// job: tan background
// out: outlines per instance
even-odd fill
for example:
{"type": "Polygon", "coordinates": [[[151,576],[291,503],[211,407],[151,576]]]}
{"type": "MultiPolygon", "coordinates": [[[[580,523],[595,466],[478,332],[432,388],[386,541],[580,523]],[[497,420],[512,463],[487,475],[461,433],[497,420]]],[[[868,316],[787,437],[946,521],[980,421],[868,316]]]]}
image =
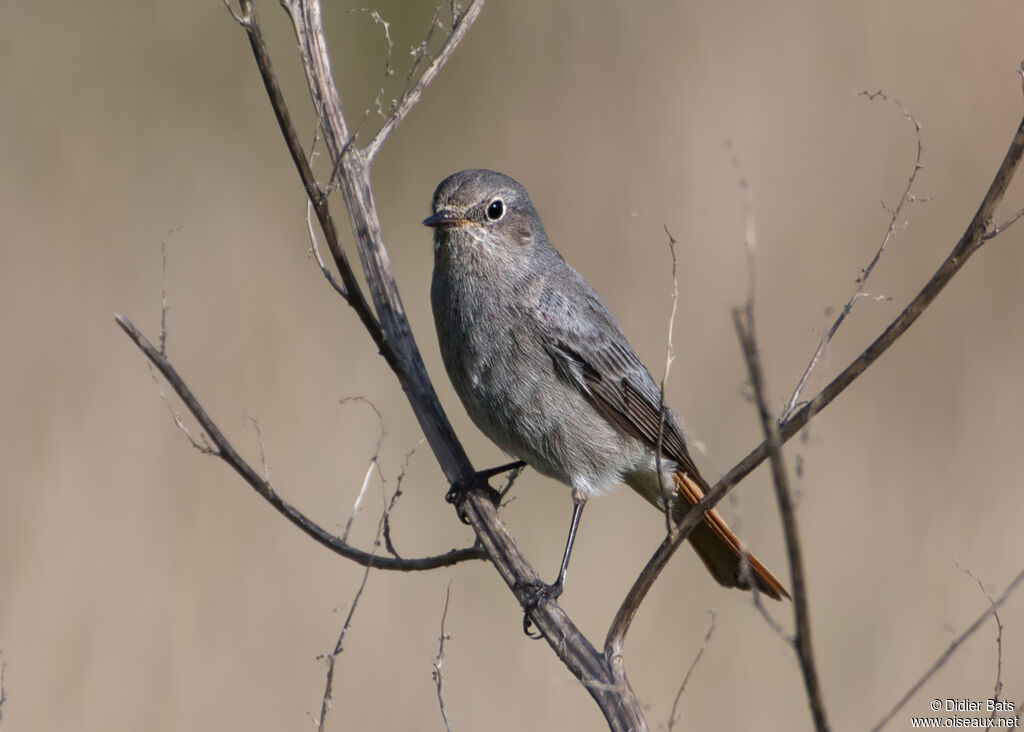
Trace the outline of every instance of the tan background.
{"type": "MultiPolygon", "coordinates": [[[[0,392],[0,643],[7,663],[4,730],[307,730],[323,693],[323,654],[333,645],[363,571],[314,544],[265,505],[223,465],[191,448],[176,428],[142,359],[112,321],[118,311],[158,335],[162,240],[168,240],[169,349],[176,365],[246,456],[259,456],[249,417],[258,418],[278,490],[327,526],[343,525],[378,438],[375,417],[364,404],[338,404],[346,395],[372,398],[386,416],[381,467],[390,487],[420,433],[402,396],[349,309],[328,289],[307,253],[302,196],[241,33],[218,2],[89,4],[6,2],[0,27],[0,223],[0,332],[4,351],[0,392]]],[[[1024,6],[1017,0],[877,0],[855,3],[593,3],[491,2],[450,66],[382,152],[374,176],[383,228],[415,332],[461,437],[480,467],[502,459],[468,421],[442,373],[429,312],[430,234],[419,226],[437,181],[464,166],[494,166],[527,184],[554,242],[603,295],[642,356],[659,373],[671,290],[664,224],[679,239],[681,293],[670,400],[705,447],[697,462],[717,477],[760,437],[729,315],[746,288],[742,202],[727,140],[751,183],[758,230],[758,317],[771,393],[777,405],[791,391],[832,308],[844,302],[882,235],[915,158],[913,130],[893,104],[859,98],[857,91],[884,88],[921,120],[925,162],[915,192],[932,200],[911,206],[869,290],[892,300],[860,303],[812,383],[836,372],[908,301],[944,257],[980,201],[1024,108],[1016,68],[1024,53],[1024,6]]],[[[956,560],[998,593],[1022,566],[1021,514],[1024,224],[987,246],[904,339],[787,449],[806,469],[798,488],[817,651],[826,698],[837,730],[874,724],[987,601],[956,560]]],[[[518,607],[490,567],[478,563],[419,575],[372,573],[340,658],[331,729],[442,729],[431,674],[446,586],[451,586],[445,679],[448,714],[456,730],[599,729],[597,708],[544,644],[523,638],[518,607]]],[[[720,590],[684,550],[644,605],[627,643],[628,672],[653,729],[664,729],[672,699],[715,613],[715,632],[681,702],[684,729],[806,729],[810,723],[795,657],[739,593],[720,590]]],[[[564,606],[597,643],[625,590],[657,542],[662,519],[634,496],[621,491],[591,504],[583,523],[564,606]]],[[[441,498],[446,485],[426,447],[412,457],[393,531],[405,555],[436,553],[471,540],[441,498]]],[[[567,490],[527,473],[503,516],[545,577],[555,571],[570,510],[567,490]]],[[[347,114],[356,119],[383,77],[384,39],[367,17],[327,13],[347,114]]],[[[901,730],[935,698],[986,699],[996,677],[995,629],[978,633],[889,726],[901,730]]],[[[779,523],[766,471],[759,470],[725,509],[746,540],[788,581],[779,523]]],[[[396,97],[432,5],[378,2],[395,36],[396,97]]],[[[1024,705],[1023,595],[1006,605],[1002,676],[1007,698],[1024,705]]],[[[308,139],[311,128],[287,27],[275,2],[263,4],[276,59],[308,139]]],[[[377,483],[355,533],[365,547],[372,538],[380,497],[377,483]]],[[[1024,206],[1024,183],[1016,182],[1001,213],[1024,206]]],[[[790,628],[789,605],[772,605],[775,618],[790,628]]]]}

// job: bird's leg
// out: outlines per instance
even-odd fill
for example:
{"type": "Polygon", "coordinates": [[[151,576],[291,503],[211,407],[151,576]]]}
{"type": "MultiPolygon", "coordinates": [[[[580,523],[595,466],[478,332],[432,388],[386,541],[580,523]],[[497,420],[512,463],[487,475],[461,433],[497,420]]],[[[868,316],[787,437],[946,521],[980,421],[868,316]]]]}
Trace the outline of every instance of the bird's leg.
{"type": "MultiPolygon", "coordinates": [[[[475,488],[479,488],[495,506],[499,505],[502,497],[501,493],[490,486],[487,481],[492,477],[513,470],[524,467],[526,463],[520,460],[474,473],[468,480],[453,482],[445,497],[446,501],[460,507],[469,492],[475,488]]],[[[465,518],[460,511],[460,516],[464,523],[468,523],[465,518]]]]}
{"type": "Polygon", "coordinates": [[[542,600],[555,600],[563,593],[571,553],[576,535],[582,512],[587,500],[587,493],[573,487],[573,514],[564,552],[556,581],[550,585],[539,583],[534,586],[532,595],[528,598],[525,608],[523,625],[524,631],[529,637],[538,638],[542,636],[531,631],[532,622],[530,618],[531,611],[535,609],[542,600]]]}

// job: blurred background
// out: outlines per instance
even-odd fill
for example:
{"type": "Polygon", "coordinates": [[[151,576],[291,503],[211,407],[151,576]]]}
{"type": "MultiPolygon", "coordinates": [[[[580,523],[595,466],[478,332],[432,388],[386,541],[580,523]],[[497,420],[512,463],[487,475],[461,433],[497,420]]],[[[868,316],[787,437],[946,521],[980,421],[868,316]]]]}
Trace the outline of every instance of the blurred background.
{"type": "MultiPolygon", "coordinates": [[[[349,308],[326,285],[308,252],[304,199],[242,33],[219,2],[91,4],[13,0],[0,22],[0,223],[0,334],[4,343],[0,387],[0,645],[6,665],[5,730],[267,730],[308,728],[322,701],[325,667],[364,570],[326,551],[284,520],[216,459],[199,453],[179,430],[145,361],[112,320],[122,312],[154,340],[159,336],[164,241],[169,355],[177,368],[244,456],[259,461],[258,422],[272,479],[283,496],[328,528],[344,526],[383,429],[379,466],[351,539],[369,548],[381,508],[411,451],[391,534],[403,556],[423,556],[470,544],[472,536],[442,499],[447,487],[400,390],[349,308]]],[[[979,204],[1024,111],[1020,76],[1024,8],[1018,0],[960,1],[592,3],[490,2],[450,64],[381,152],[374,169],[375,194],[395,274],[427,365],[476,466],[504,460],[468,421],[441,367],[428,302],[432,235],[421,226],[436,182],[462,167],[495,167],[525,183],[555,244],[600,292],[655,375],[661,375],[672,285],[665,226],[678,241],[680,299],[668,399],[689,428],[703,472],[715,479],[761,440],[728,310],[745,298],[744,200],[734,159],[750,184],[757,229],[757,320],[771,398],[780,410],[828,324],[876,249],[915,161],[916,135],[894,98],[921,122],[922,168],[894,240],[857,306],[807,387],[820,388],[898,313],[946,256],[979,204]],[[891,101],[858,95],[882,89],[891,101]]],[[[819,667],[828,707],[837,730],[873,725],[989,602],[965,567],[995,596],[1021,569],[1024,318],[1024,223],[986,245],[903,339],[785,449],[795,480],[819,667]]],[[[544,644],[523,637],[520,608],[489,565],[478,562],[420,574],[371,573],[337,667],[330,729],[443,729],[431,673],[448,589],[444,674],[446,711],[455,730],[591,730],[604,726],[595,704],[544,644]]],[[[627,670],[653,729],[666,729],[673,698],[713,621],[714,631],[679,703],[680,728],[807,729],[811,725],[795,655],[742,594],[718,588],[689,550],[681,550],[645,603],[627,641],[627,670]]],[[[660,540],[663,518],[624,488],[589,505],[562,603],[597,645],[626,590],[660,540]]],[[[356,122],[384,83],[384,103],[398,96],[435,8],[430,2],[374,2],[391,27],[393,76],[386,77],[387,41],[370,17],[331,3],[325,14],[347,116],[356,122]]],[[[553,579],[571,511],[568,489],[527,471],[502,514],[539,572],[553,579]]],[[[902,730],[936,698],[988,699],[997,680],[996,628],[987,623],[888,726],[902,730]]],[[[789,584],[779,518],[766,469],[759,469],[722,508],[747,543],[789,584]]],[[[277,3],[259,5],[282,83],[307,142],[314,131],[290,29],[277,3]]],[[[1001,676],[1005,698],[1024,705],[1023,594],[1005,604],[1001,676]]],[[[1024,206],[1024,181],[1011,187],[999,219],[1024,206]]],[[[774,618],[791,632],[790,604],[770,605],[774,618]]]]}

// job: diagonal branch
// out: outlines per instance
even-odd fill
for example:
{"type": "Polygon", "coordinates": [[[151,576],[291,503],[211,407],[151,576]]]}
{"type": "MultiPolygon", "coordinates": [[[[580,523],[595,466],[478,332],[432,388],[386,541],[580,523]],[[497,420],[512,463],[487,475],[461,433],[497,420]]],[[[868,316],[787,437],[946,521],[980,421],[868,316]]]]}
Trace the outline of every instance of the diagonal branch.
{"type": "Polygon", "coordinates": [[[426,570],[446,566],[473,559],[485,559],[486,555],[477,547],[452,550],[444,554],[412,559],[403,559],[379,556],[358,549],[328,532],[285,501],[263,477],[239,455],[216,424],[209,416],[166,357],[124,316],[116,315],[116,322],[164,377],[209,437],[214,447],[212,453],[226,462],[262,497],[290,521],[319,543],[338,554],[367,567],[403,571],[426,570]]]}
{"type": "MultiPolygon", "coordinates": [[[[599,706],[613,729],[646,729],[641,707],[623,675],[613,676],[608,664],[555,601],[544,599],[537,603],[534,588],[540,582],[482,490],[476,488],[473,468],[436,396],[407,320],[384,243],[369,181],[370,163],[375,148],[365,152],[352,143],[331,70],[318,2],[314,0],[281,0],[293,26],[307,82],[349,219],[382,338],[374,340],[390,349],[381,351],[400,383],[427,440],[450,484],[475,486],[459,505],[460,515],[471,524],[484,551],[523,608],[529,608],[531,620],[566,666],[580,679],[599,706]]],[[[348,264],[339,254],[336,230],[323,230],[339,270],[348,264]]],[[[308,194],[322,222],[321,210],[326,211],[326,199],[303,178],[308,194]]],[[[482,4],[477,0],[473,16],[467,12],[452,31],[457,42],[482,4]]],[[[257,63],[265,76],[270,63],[254,47],[257,63]]],[[[282,97],[270,95],[279,121],[286,116],[276,107],[284,104],[282,97]]],[[[415,100],[398,106],[404,115],[415,100]]],[[[243,11],[251,7],[251,0],[242,0],[243,11]]],[[[350,294],[356,289],[342,275],[350,294]]],[[[290,153],[296,158],[299,150],[289,144],[290,153]]],[[[254,13],[244,15],[258,26],[254,13]]],[[[301,176],[304,164],[296,160],[301,176]]],[[[400,120],[397,116],[388,130],[400,120]]]]}
{"type": "Polygon", "coordinates": [[[872,732],[879,732],[906,704],[943,665],[947,662],[963,643],[973,635],[982,626],[989,616],[994,615],[1024,580],[1024,570],[1022,570],[1011,582],[1000,596],[991,601],[986,609],[967,629],[951,642],[947,648],[881,720],[872,727],[872,732]]]}
{"type": "MultiPolygon", "coordinates": [[[[890,222],[882,241],[868,265],[862,269],[856,281],[856,286],[853,293],[822,338],[798,382],[780,417],[780,421],[785,421],[799,405],[800,396],[810,376],[819,363],[826,349],[859,299],[864,296],[868,280],[897,232],[897,224],[903,209],[909,202],[920,200],[911,193],[922,166],[923,149],[921,137],[921,126],[916,117],[907,111],[898,100],[893,100],[899,108],[905,119],[911,122],[914,128],[916,144],[916,155],[912,172],[909,176],[905,187],[895,207],[891,209],[887,209],[890,215],[890,222]]],[[[860,93],[870,99],[878,97],[889,99],[880,91],[874,94],[860,93]]]]}
{"type": "Polygon", "coordinates": [[[386,359],[389,351],[378,326],[348,263],[347,256],[338,243],[337,229],[328,208],[326,195],[315,178],[286,104],[270,58],[252,0],[241,0],[242,16],[232,14],[246,31],[262,79],[283,136],[308,196],[331,248],[332,255],[338,260],[347,300],[357,313],[386,359]]]}
{"type": "Polygon", "coordinates": [[[451,32],[436,56],[423,72],[416,83],[402,94],[393,110],[364,150],[364,154],[368,162],[372,161],[388,136],[407,115],[419,100],[424,90],[433,80],[447,62],[454,51],[475,21],[483,6],[483,0],[473,0],[462,14],[454,16],[451,32]]]}
{"type": "MultiPolygon", "coordinates": [[[[918,294],[876,340],[812,399],[778,426],[783,444],[794,436],[819,412],[827,406],[902,336],[962,268],[969,258],[991,239],[986,237],[993,216],[1020,164],[1024,149],[1024,119],[1022,119],[994,179],[962,236],[948,256],[918,294]]],[[[663,540],[625,597],[610,627],[605,644],[606,653],[620,652],[625,636],[638,608],[666,564],[708,511],[718,503],[728,492],[767,458],[771,450],[765,440],[723,476],[694,508],[687,512],[675,535],[663,540]]]]}

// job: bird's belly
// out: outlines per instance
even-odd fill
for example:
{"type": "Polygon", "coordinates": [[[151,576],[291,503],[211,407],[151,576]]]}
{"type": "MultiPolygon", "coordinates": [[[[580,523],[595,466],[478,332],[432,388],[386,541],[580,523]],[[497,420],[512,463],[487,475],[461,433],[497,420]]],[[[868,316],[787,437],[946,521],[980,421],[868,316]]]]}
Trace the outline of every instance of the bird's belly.
{"type": "Polygon", "coordinates": [[[592,492],[607,490],[620,481],[623,472],[632,469],[643,449],[639,441],[623,433],[603,416],[577,386],[565,382],[552,371],[548,355],[539,352],[535,357],[549,360],[535,368],[531,367],[528,359],[497,358],[474,370],[476,376],[466,381],[459,394],[474,423],[505,452],[523,460],[539,472],[571,485],[578,485],[592,492]]]}

